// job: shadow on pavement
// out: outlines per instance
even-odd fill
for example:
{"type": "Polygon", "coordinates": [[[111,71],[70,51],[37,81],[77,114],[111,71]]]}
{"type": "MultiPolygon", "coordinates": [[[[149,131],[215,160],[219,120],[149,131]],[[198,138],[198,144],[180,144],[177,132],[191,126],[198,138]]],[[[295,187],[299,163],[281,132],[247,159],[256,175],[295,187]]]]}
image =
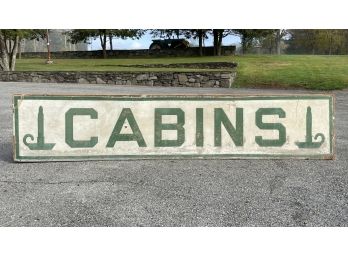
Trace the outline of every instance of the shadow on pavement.
{"type": "Polygon", "coordinates": [[[1,142],[0,145],[0,161],[8,162],[13,163],[13,147],[12,143],[8,142],[1,142]]]}

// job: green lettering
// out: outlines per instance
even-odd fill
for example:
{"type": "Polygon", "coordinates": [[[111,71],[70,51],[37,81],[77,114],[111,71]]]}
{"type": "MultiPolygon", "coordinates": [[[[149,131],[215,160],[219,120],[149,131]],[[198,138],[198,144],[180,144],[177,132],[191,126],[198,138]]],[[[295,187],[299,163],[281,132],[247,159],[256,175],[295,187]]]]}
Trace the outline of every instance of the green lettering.
{"type": "Polygon", "coordinates": [[[154,134],[155,138],[154,139],[155,147],[175,147],[180,146],[184,143],[185,139],[185,131],[183,125],[184,127],[185,121],[185,115],[182,109],[178,108],[155,108],[155,130],[154,134]],[[162,139],[162,131],[164,130],[176,130],[177,132],[177,139],[175,140],[166,140],[162,139]],[[176,115],[177,117],[177,123],[173,124],[163,124],[162,121],[162,116],[164,115],[176,115]]]}
{"type": "Polygon", "coordinates": [[[197,108],[196,111],[196,146],[203,147],[204,141],[203,118],[203,108],[197,108]]]}
{"type": "Polygon", "coordinates": [[[255,139],[256,143],[260,146],[265,147],[271,146],[272,147],[279,147],[283,145],[286,141],[286,128],[280,123],[264,123],[262,120],[263,115],[278,115],[279,118],[283,118],[287,117],[285,111],[281,108],[261,108],[256,111],[255,118],[255,122],[257,127],[264,130],[278,130],[279,132],[279,138],[277,139],[263,139],[262,136],[256,136],[255,139]]]}
{"type": "Polygon", "coordinates": [[[109,139],[106,147],[114,147],[116,141],[137,141],[139,147],[145,147],[147,146],[140,130],[132,112],[130,108],[124,108],[121,113],[116,123],[112,133],[109,139]],[[129,125],[132,130],[133,134],[120,134],[121,131],[124,124],[126,120],[128,121],[129,125]]]}
{"type": "Polygon", "coordinates": [[[222,108],[215,108],[214,111],[214,127],[215,125],[214,136],[215,146],[221,146],[221,124],[224,124],[223,125],[233,141],[236,146],[243,146],[243,108],[236,108],[236,128],[232,125],[226,114],[222,108]]]}
{"type": "Polygon", "coordinates": [[[96,119],[98,118],[98,114],[94,109],[90,108],[71,108],[66,112],[65,117],[65,142],[72,148],[91,148],[95,146],[98,142],[98,137],[91,137],[90,140],[74,140],[73,135],[74,128],[73,125],[73,117],[79,115],[90,116],[91,119],[96,119]]]}

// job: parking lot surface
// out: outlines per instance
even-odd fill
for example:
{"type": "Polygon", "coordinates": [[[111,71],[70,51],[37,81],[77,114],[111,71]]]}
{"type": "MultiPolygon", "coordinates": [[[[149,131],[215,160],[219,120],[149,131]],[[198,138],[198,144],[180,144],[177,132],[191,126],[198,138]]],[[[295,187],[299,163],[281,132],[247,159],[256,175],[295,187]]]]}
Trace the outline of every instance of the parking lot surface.
{"type": "Polygon", "coordinates": [[[348,91],[335,91],[336,99],[336,160],[148,160],[31,163],[14,163],[12,156],[12,95],[17,93],[26,94],[146,94],[156,93],[167,94],[203,93],[256,94],[265,93],[270,94],[313,93],[309,91],[291,90],[177,88],[169,88],[118,86],[63,84],[45,84],[0,82],[0,226],[348,226],[348,91]]]}

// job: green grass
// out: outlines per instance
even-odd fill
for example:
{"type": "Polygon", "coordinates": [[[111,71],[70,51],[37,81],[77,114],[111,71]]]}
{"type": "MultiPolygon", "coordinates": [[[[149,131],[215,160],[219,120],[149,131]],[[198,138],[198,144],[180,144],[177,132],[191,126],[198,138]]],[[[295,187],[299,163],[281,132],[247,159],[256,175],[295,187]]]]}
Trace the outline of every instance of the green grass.
{"type": "Polygon", "coordinates": [[[318,89],[327,90],[348,88],[348,56],[313,56],[285,55],[283,56],[248,56],[237,58],[239,64],[236,85],[243,87],[257,85],[255,86],[276,87],[296,87],[312,89],[318,89]]]}
{"type": "Polygon", "coordinates": [[[241,87],[261,87],[284,88],[295,87],[313,89],[322,89],[327,90],[348,88],[348,56],[320,56],[298,55],[284,55],[280,56],[262,55],[247,55],[245,56],[201,57],[179,58],[147,58],[137,59],[133,58],[125,59],[56,59],[52,65],[46,65],[42,59],[22,59],[17,61],[17,70],[20,71],[193,71],[196,69],[170,68],[149,68],[127,67],[120,67],[116,65],[153,64],[188,63],[223,61],[238,63],[237,76],[234,86],[241,87]]]}

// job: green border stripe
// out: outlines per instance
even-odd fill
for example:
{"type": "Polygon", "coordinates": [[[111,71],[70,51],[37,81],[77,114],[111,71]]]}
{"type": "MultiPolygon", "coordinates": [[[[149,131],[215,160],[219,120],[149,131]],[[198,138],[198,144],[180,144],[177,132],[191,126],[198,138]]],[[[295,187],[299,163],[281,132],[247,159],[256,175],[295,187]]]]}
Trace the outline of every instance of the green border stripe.
{"type": "Polygon", "coordinates": [[[256,158],[260,157],[277,159],[278,158],[316,159],[334,159],[334,144],[333,140],[334,136],[334,106],[333,95],[275,95],[255,96],[247,95],[243,96],[219,95],[214,96],[210,95],[199,95],[195,96],[189,95],[93,95],[89,96],[83,95],[24,95],[14,95],[14,110],[15,144],[15,155],[14,159],[17,161],[27,161],[44,160],[48,161],[63,160],[98,160],[102,159],[107,160],[147,159],[155,159],[159,158],[168,159],[177,159],[181,158],[196,159],[215,158],[213,159],[244,158],[256,158]],[[315,99],[325,99],[329,100],[329,114],[330,154],[301,155],[291,154],[229,154],[186,154],[158,155],[110,155],[76,156],[20,156],[19,149],[19,121],[18,104],[19,100],[82,100],[80,101],[89,100],[116,101],[171,101],[175,100],[194,101],[232,101],[269,100],[312,100],[315,99]]]}

